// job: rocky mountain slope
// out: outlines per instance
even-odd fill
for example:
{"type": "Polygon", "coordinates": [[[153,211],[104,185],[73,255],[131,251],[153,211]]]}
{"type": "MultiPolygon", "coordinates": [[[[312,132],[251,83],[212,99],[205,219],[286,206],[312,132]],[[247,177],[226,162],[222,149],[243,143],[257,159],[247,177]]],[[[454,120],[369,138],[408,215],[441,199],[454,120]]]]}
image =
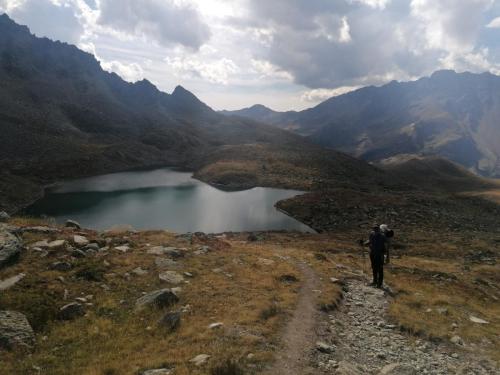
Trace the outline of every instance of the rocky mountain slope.
{"type": "Polygon", "coordinates": [[[278,126],[294,129],[300,134],[308,135],[319,144],[372,161],[377,161],[400,154],[429,155],[439,155],[458,163],[473,171],[489,176],[500,176],[500,127],[498,121],[500,117],[500,77],[487,73],[481,74],[463,73],[459,74],[452,71],[439,71],[430,76],[411,82],[393,82],[380,87],[367,87],[329,99],[313,108],[298,112],[276,112],[253,107],[249,109],[234,112],[230,114],[259,119],[278,126]]]}

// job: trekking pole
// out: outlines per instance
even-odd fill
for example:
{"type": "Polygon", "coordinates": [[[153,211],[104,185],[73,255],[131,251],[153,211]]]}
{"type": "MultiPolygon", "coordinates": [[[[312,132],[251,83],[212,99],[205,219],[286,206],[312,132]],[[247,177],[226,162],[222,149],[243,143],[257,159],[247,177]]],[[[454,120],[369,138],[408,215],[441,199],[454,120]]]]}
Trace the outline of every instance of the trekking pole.
{"type": "Polygon", "coordinates": [[[366,263],[366,256],[364,246],[364,241],[361,239],[357,241],[360,246],[363,260],[363,271],[366,275],[367,274],[366,263]]]}

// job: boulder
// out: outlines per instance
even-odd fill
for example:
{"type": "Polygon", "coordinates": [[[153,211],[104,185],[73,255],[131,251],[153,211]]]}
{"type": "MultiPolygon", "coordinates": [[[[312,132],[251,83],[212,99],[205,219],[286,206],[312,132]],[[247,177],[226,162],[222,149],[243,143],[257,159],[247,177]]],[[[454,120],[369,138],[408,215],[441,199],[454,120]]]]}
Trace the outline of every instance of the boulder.
{"type": "Polygon", "coordinates": [[[179,299],[176,294],[169,289],[165,288],[151,292],[137,299],[136,304],[137,307],[154,306],[160,308],[168,307],[171,306],[179,301],[179,299]]]}
{"type": "Polygon", "coordinates": [[[269,266],[274,265],[275,261],[270,259],[262,258],[258,258],[257,263],[261,264],[262,265],[269,266]]]}
{"type": "Polygon", "coordinates": [[[172,370],[170,369],[165,368],[162,368],[158,369],[152,369],[144,371],[140,374],[145,375],[167,375],[172,374],[172,370]]]}
{"type": "Polygon", "coordinates": [[[366,373],[366,372],[361,369],[357,366],[353,364],[346,361],[340,361],[336,370],[335,374],[340,375],[362,375],[366,373]]]}
{"type": "Polygon", "coordinates": [[[85,309],[83,305],[79,303],[75,302],[74,303],[70,303],[61,307],[58,314],[58,318],[61,320],[72,320],[79,317],[84,315],[85,313],[85,309]]]}
{"type": "Polygon", "coordinates": [[[158,323],[161,327],[166,328],[168,332],[171,332],[175,330],[180,326],[181,320],[181,314],[178,312],[168,312],[160,319],[158,323]]]}
{"type": "Polygon", "coordinates": [[[489,324],[489,322],[485,320],[471,315],[469,318],[470,321],[474,323],[481,324],[489,324]]]}
{"type": "Polygon", "coordinates": [[[156,246],[147,250],[148,255],[149,254],[158,255],[166,255],[174,259],[178,259],[179,258],[184,257],[184,253],[187,249],[172,247],[156,246]]]}
{"type": "Polygon", "coordinates": [[[66,243],[66,241],[61,239],[62,240],[56,240],[52,241],[47,244],[47,248],[50,250],[57,250],[62,249],[65,247],[66,243]]]}
{"type": "Polygon", "coordinates": [[[400,363],[393,363],[385,366],[380,370],[379,375],[416,375],[420,373],[416,369],[409,365],[400,363]]]}
{"type": "Polygon", "coordinates": [[[34,332],[25,315],[21,313],[13,311],[0,311],[0,347],[9,350],[18,348],[31,349],[35,343],[35,337],[34,332]]]}
{"type": "Polygon", "coordinates": [[[71,257],[72,256],[76,258],[82,258],[86,257],[86,253],[83,251],[78,249],[74,249],[71,253],[71,257]]]}
{"type": "Polygon", "coordinates": [[[463,345],[463,341],[461,337],[457,335],[455,335],[450,338],[450,342],[452,342],[454,344],[459,345],[463,345]]]}
{"type": "Polygon", "coordinates": [[[73,242],[76,246],[81,247],[88,245],[89,241],[86,237],[79,235],[74,235],[73,238],[73,242]]]}
{"type": "Polygon", "coordinates": [[[120,245],[122,246],[117,246],[113,248],[124,253],[129,251],[130,249],[131,248],[127,245],[120,245]]]}
{"type": "Polygon", "coordinates": [[[179,284],[183,282],[184,281],[184,277],[182,275],[175,271],[166,271],[159,274],[159,276],[160,280],[173,284],[179,284]]]}
{"type": "Polygon", "coordinates": [[[18,283],[21,280],[26,276],[24,273],[20,273],[20,274],[13,276],[4,280],[0,281],[0,291],[6,290],[18,283]]]}
{"type": "Polygon", "coordinates": [[[335,348],[331,345],[329,345],[326,343],[318,341],[317,343],[316,341],[316,349],[321,352],[326,354],[333,353],[335,348]]]}
{"type": "Polygon", "coordinates": [[[73,220],[67,220],[65,224],[65,227],[70,228],[81,229],[81,225],[77,222],[73,220]]]}
{"type": "Polygon", "coordinates": [[[166,268],[177,267],[178,265],[179,264],[175,261],[169,258],[156,257],[155,260],[155,264],[158,268],[162,269],[166,268]]]}
{"type": "Polygon", "coordinates": [[[0,269],[6,266],[16,262],[20,257],[21,251],[22,246],[20,241],[12,234],[6,231],[0,231],[0,269]]]}
{"type": "Polygon", "coordinates": [[[31,244],[30,245],[31,248],[37,248],[44,249],[48,248],[49,243],[48,242],[47,240],[41,240],[43,241],[38,241],[31,244]]]}
{"type": "Polygon", "coordinates": [[[59,261],[57,262],[55,262],[50,265],[50,269],[60,271],[66,271],[71,270],[72,266],[69,262],[59,261]]]}
{"type": "Polygon", "coordinates": [[[138,267],[133,270],[132,269],[132,274],[133,273],[138,276],[142,276],[147,274],[148,272],[148,271],[141,268],[142,267],[138,267]]]}
{"type": "Polygon", "coordinates": [[[6,222],[10,219],[10,215],[6,214],[8,213],[4,211],[0,211],[0,222],[6,222]]]}
{"type": "Polygon", "coordinates": [[[215,323],[211,323],[208,327],[208,329],[215,330],[213,329],[218,329],[222,327],[223,327],[224,324],[221,322],[217,322],[215,323]]]}
{"type": "Polygon", "coordinates": [[[207,363],[207,362],[210,357],[210,355],[204,354],[200,354],[190,360],[190,362],[197,366],[201,366],[207,363]]]}

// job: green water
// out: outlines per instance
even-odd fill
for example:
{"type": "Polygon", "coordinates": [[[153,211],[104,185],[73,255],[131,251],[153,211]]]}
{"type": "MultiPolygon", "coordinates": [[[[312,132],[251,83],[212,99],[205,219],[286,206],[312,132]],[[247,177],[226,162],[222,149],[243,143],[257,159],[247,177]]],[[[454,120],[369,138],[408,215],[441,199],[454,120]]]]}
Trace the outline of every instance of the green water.
{"type": "Polygon", "coordinates": [[[67,219],[76,220],[86,227],[102,230],[121,224],[130,224],[136,229],[167,229],[177,232],[191,232],[200,231],[210,233],[230,231],[289,230],[310,231],[310,228],[277,210],[274,205],[277,201],[301,194],[301,191],[267,188],[256,188],[235,192],[224,192],[191,178],[191,174],[166,169],[117,173],[70,181],[46,192],[45,196],[27,209],[27,213],[37,216],[45,215],[55,218],[57,222],[63,222],[67,219]]]}

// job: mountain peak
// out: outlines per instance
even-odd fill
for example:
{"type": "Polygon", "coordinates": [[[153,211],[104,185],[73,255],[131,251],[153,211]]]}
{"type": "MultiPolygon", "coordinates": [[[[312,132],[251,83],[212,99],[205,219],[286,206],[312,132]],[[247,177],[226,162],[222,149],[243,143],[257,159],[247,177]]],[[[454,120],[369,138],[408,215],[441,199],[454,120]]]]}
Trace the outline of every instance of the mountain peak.
{"type": "Polygon", "coordinates": [[[172,93],[172,96],[177,97],[184,97],[190,96],[196,98],[196,96],[182,86],[181,85],[177,85],[172,93]]]}
{"type": "Polygon", "coordinates": [[[441,70],[438,70],[434,72],[431,76],[431,78],[441,78],[452,77],[458,74],[457,73],[457,72],[453,70],[449,69],[445,69],[441,70]]]}

